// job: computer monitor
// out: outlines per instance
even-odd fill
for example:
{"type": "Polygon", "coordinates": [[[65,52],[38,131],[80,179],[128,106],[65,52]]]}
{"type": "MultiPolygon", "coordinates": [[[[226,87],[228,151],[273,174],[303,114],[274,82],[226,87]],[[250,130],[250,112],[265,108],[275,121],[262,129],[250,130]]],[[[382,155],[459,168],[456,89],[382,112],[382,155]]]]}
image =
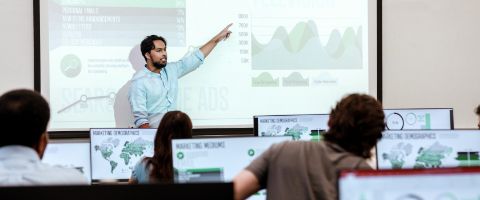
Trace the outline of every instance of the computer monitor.
{"type": "Polygon", "coordinates": [[[418,168],[462,167],[467,166],[480,166],[479,151],[480,153],[480,130],[401,130],[391,131],[384,131],[382,139],[376,144],[376,156],[378,169],[395,169],[418,168]]]}
{"type": "Polygon", "coordinates": [[[81,172],[90,183],[91,181],[91,176],[90,149],[90,144],[88,141],[78,140],[50,140],[44,153],[42,160],[42,162],[55,166],[67,168],[72,168],[77,170],[81,172]]]}
{"type": "MultiPolygon", "coordinates": [[[[255,137],[223,138],[193,139],[176,139],[172,140],[172,147],[173,165],[175,173],[174,178],[175,182],[181,183],[230,181],[256,158],[266,150],[273,144],[291,140],[291,137],[281,136],[277,137],[255,137]]],[[[263,190],[249,199],[265,199],[267,193],[263,190]]]]}
{"type": "Polygon", "coordinates": [[[156,133],[156,129],[91,129],[90,132],[91,146],[90,146],[92,170],[92,181],[114,180],[125,181],[129,179],[133,168],[138,161],[145,156],[149,157],[153,155],[154,139],[156,133]]]}
{"type": "Polygon", "coordinates": [[[359,171],[345,171],[340,173],[338,186],[339,190],[339,200],[434,200],[478,199],[480,195],[479,184],[480,186],[480,168],[476,167],[474,168],[448,168],[426,169],[394,170],[377,170],[359,171]]]}
{"type": "Polygon", "coordinates": [[[0,192],[2,199],[37,199],[60,200],[93,200],[106,199],[125,200],[140,199],[144,200],[149,199],[165,199],[186,200],[197,199],[220,200],[233,199],[234,195],[233,190],[233,184],[231,183],[213,183],[191,184],[149,184],[127,185],[122,184],[106,185],[78,186],[32,186],[10,187],[0,187],[0,192]]]}
{"type": "Polygon", "coordinates": [[[387,130],[403,130],[412,129],[416,130],[421,129],[454,129],[453,112],[453,108],[410,108],[406,109],[384,109],[387,130]]]}
{"type": "Polygon", "coordinates": [[[321,139],[321,133],[328,129],[328,124],[329,114],[299,114],[297,115],[260,115],[254,116],[254,136],[291,136],[295,140],[310,140],[317,141],[321,139]]]}

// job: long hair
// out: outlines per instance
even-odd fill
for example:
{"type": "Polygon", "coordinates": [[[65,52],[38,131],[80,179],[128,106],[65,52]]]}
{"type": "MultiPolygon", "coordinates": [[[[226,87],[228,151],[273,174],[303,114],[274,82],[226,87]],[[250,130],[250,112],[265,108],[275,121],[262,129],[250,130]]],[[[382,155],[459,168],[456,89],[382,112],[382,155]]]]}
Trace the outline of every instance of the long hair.
{"type": "Polygon", "coordinates": [[[368,158],[371,157],[371,150],[376,144],[378,140],[382,138],[382,133],[385,129],[384,112],[380,103],[371,96],[362,94],[351,94],[344,98],[332,109],[328,123],[329,129],[327,133],[325,133],[324,138],[327,141],[337,144],[347,151],[364,158],[368,158]]]}
{"type": "Polygon", "coordinates": [[[192,138],[192,124],[191,120],[188,115],[180,111],[171,111],[166,113],[163,117],[157,130],[154,142],[154,153],[153,157],[149,158],[145,158],[147,170],[151,165],[152,167],[150,173],[151,182],[172,183],[173,181],[173,169],[172,148],[171,143],[172,139],[185,138],[192,138]]]}

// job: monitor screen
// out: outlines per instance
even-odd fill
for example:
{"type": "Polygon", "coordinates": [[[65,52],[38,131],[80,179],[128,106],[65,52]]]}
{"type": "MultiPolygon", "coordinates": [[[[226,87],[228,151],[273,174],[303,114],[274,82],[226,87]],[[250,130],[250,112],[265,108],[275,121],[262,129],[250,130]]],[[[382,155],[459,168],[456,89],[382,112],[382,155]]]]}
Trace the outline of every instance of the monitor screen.
{"type": "Polygon", "coordinates": [[[180,139],[176,139],[172,140],[173,164],[176,172],[175,179],[178,182],[200,182],[223,181],[229,181],[255,158],[269,148],[272,144],[290,140],[290,137],[240,137],[238,138],[232,138],[180,139]]]}
{"type": "Polygon", "coordinates": [[[93,181],[110,180],[126,180],[130,178],[132,170],[136,163],[143,157],[150,157],[153,155],[154,139],[156,133],[156,129],[91,129],[90,131],[91,147],[92,179],[93,181]]]}
{"type": "Polygon", "coordinates": [[[398,130],[396,131],[384,131],[382,139],[377,143],[376,150],[376,154],[378,169],[394,169],[417,168],[461,167],[466,166],[480,166],[479,151],[480,153],[480,130],[404,130],[402,131],[398,130]]]}
{"type": "Polygon", "coordinates": [[[430,169],[394,170],[364,171],[341,172],[339,180],[339,200],[443,200],[478,199],[480,195],[479,184],[480,186],[480,168],[452,168],[430,169]]]}
{"type": "Polygon", "coordinates": [[[392,130],[423,129],[454,129],[453,116],[453,108],[414,108],[412,109],[384,109],[387,128],[387,130],[392,130]]]}
{"type": "MultiPolygon", "coordinates": [[[[176,139],[172,140],[172,145],[173,165],[175,172],[174,181],[180,183],[191,182],[209,182],[230,181],[242,170],[250,164],[256,157],[260,155],[274,143],[279,143],[284,141],[291,140],[291,137],[243,137],[239,138],[220,138],[198,139],[176,139]]],[[[265,199],[266,191],[260,191],[257,195],[253,195],[250,199],[265,199]]]]}
{"type": "Polygon", "coordinates": [[[219,127],[252,127],[251,117],[257,113],[271,114],[294,113],[325,113],[345,94],[359,92],[377,95],[377,62],[377,0],[278,0],[274,1],[246,0],[151,0],[122,1],[101,0],[42,0],[38,2],[39,23],[37,32],[39,47],[36,51],[40,57],[36,67],[40,73],[40,91],[49,101],[52,111],[49,130],[56,131],[111,127],[126,128],[133,123],[127,97],[130,81],[135,71],[144,70],[145,61],[138,46],[146,36],[154,34],[166,37],[169,62],[177,61],[197,47],[201,47],[232,22],[231,37],[217,45],[200,68],[179,79],[178,94],[175,108],[187,112],[196,127],[214,128],[219,127]],[[292,104],[296,106],[281,106],[292,104]]]}
{"type": "Polygon", "coordinates": [[[321,137],[321,133],[328,129],[328,124],[329,114],[301,114],[299,115],[264,115],[254,116],[254,134],[257,136],[291,136],[295,140],[305,140],[318,141],[321,137]]]}
{"type": "Polygon", "coordinates": [[[82,173],[89,182],[91,182],[91,176],[90,149],[90,143],[87,141],[63,140],[50,140],[44,153],[42,160],[42,162],[55,166],[58,166],[68,168],[72,168],[76,169],[82,173]]]}

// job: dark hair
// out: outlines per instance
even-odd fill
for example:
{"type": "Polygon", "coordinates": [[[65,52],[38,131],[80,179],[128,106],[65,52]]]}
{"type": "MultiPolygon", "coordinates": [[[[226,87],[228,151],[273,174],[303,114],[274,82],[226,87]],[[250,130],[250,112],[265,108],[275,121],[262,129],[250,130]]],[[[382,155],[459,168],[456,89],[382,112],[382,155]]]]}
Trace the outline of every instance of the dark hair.
{"type": "Polygon", "coordinates": [[[382,137],[382,133],[385,129],[384,112],[380,103],[371,96],[362,94],[351,94],[344,98],[331,110],[329,121],[329,129],[324,136],[325,140],[337,144],[347,151],[359,156],[366,158],[371,157],[371,150],[376,144],[378,140],[382,137]]]}
{"type": "Polygon", "coordinates": [[[22,89],[20,90],[14,90],[3,94],[0,98],[0,126],[3,132],[9,135],[4,137],[0,141],[0,147],[11,145],[21,145],[31,147],[35,147],[39,142],[42,135],[46,130],[50,116],[50,109],[48,104],[44,98],[39,93],[29,90],[22,89]]]}
{"type": "Polygon", "coordinates": [[[479,104],[475,110],[475,113],[480,116],[480,106],[479,104]]]}
{"type": "Polygon", "coordinates": [[[154,41],[157,40],[161,40],[166,45],[167,45],[166,41],[163,37],[155,35],[151,35],[149,36],[148,36],[142,41],[140,45],[142,55],[144,58],[146,62],[147,60],[147,59],[145,55],[148,51],[149,52],[155,48],[154,41]]]}
{"type": "Polygon", "coordinates": [[[165,114],[162,119],[157,130],[154,142],[154,154],[152,158],[145,158],[146,164],[146,168],[149,169],[150,164],[153,167],[150,173],[151,182],[173,183],[173,164],[172,153],[171,140],[181,138],[192,138],[192,124],[191,120],[188,115],[180,111],[170,111],[165,114]]]}

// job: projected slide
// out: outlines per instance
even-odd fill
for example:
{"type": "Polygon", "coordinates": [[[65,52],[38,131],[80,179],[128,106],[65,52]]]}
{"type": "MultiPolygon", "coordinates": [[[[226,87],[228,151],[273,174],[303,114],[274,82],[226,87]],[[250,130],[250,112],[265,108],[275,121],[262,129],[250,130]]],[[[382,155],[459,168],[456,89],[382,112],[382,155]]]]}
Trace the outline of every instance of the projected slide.
{"type": "Polygon", "coordinates": [[[453,108],[423,109],[419,108],[417,109],[384,109],[387,129],[390,130],[427,129],[453,129],[453,108]]]}
{"type": "Polygon", "coordinates": [[[256,114],[309,113],[327,113],[333,104],[346,94],[354,92],[376,94],[376,64],[372,58],[376,57],[376,0],[300,0],[296,1],[264,0],[172,0],[152,1],[148,0],[128,1],[88,0],[46,0],[40,2],[41,40],[41,93],[49,99],[52,111],[50,130],[65,130],[114,127],[125,128],[133,126],[132,115],[127,97],[131,78],[135,72],[144,68],[145,61],[140,52],[139,44],[148,35],[157,34],[167,39],[168,62],[177,61],[208,41],[228,24],[233,23],[231,38],[219,43],[200,68],[179,79],[177,109],[185,112],[192,118],[194,127],[228,126],[233,127],[252,127],[251,117],[256,114]]]}
{"type": "Polygon", "coordinates": [[[47,147],[42,158],[42,162],[55,166],[67,168],[72,168],[77,170],[81,172],[89,182],[91,182],[90,157],[90,143],[86,142],[63,142],[65,143],[57,142],[52,142],[47,145],[47,147]]]}
{"type": "Polygon", "coordinates": [[[268,43],[264,44],[259,43],[255,37],[255,32],[252,31],[252,68],[260,70],[288,70],[311,69],[358,69],[362,68],[361,27],[356,32],[352,27],[348,27],[342,35],[338,30],[332,30],[327,41],[322,42],[319,38],[318,28],[314,21],[298,22],[293,29],[289,32],[282,26],[278,27],[273,34],[271,39],[268,43]]]}
{"type": "Polygon", "coordinates": [[[254,117],[254,127],[255,135],[260,136],[291,136],[293,140],[302,140],[319,141],[322,137],[322,133],[328,129],[328,124],[329,114],[318,114],[316,115],[285,115],[257,116],[254,117]]]}
{"type": "Polygon", "coordinates": [[[120,180],[125,179],[129,179],[134,166],[142,157],[151,157],[153,154],[154,140],[156,129],[91,129],[90,133],[91,143],[92,176],[92,180],[109,180],[116,179],[120,180]]]}
{"type": "MultiPolygon", "coordinates": [[[[236,175],[253,161],[256,157],[260,155],[273,144],[282,142],[292,139],[289,137],[244,137],[240,138],[222,138],[200,139],[174,139],[172,142],[173,164],[175,172],[175,182],[183,183],[190,182],[208,182],[231,181],[236,175]]],[[[249,199],[265,199],[266,191],[261,191],[249,199]]]]}
{"type": "Polygon", "coordinates": [[[377,150],[376,148],[378,167],[380,169],[395,169],[418,168],[462,167],[471,166],[480,166],[480,146],[478,145],[480,141],[480,131],[476,130],[432,130],[412,131],[385,131],[382,138],[377,144],[377,150]]]}
{"type": "Polygon", "coordinates": [[[455,169],[440,169],[418,170],[399,170],[343,172],[340,177],[339,182],[339,200],[455,200],[478,199],[480,192],[477,185],[480,184],[480,168],[457,168],[455,169]]]}

